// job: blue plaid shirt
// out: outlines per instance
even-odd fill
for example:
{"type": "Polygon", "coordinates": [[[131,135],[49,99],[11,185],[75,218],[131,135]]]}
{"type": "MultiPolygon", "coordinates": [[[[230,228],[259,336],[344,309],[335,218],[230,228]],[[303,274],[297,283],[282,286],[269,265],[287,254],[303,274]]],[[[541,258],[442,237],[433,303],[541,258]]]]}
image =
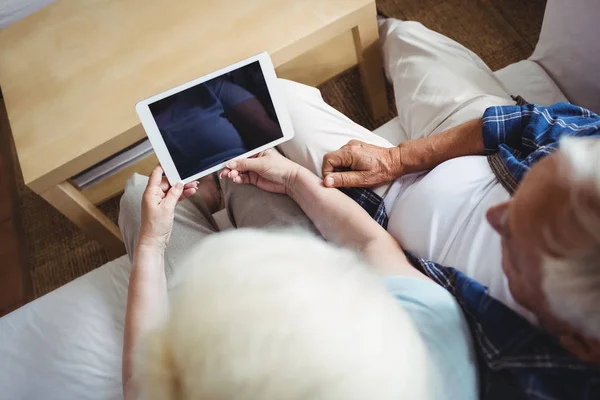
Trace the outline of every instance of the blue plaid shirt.
{"type": "Polygon", "coordinates": [[[459,303],[469,324],[477,351],[481,394],[480,398],[486,400],[518,400],[522,399],[553,400],[600,399],[600,368],[581,362],[565,350],[553,336],[536,327],[500,302],[488,295],[487,288],[453,268],[442,266],[407,253],[407,257],[415,267],[452,293],[459,303]]]}
{"type": "MultiPolygon", "coordinates": [[[[553,336],[534,326],[503,304],[488,295],[487,288],[456,270],[407,254],[408,258],[415,267],[448,290],[456,297],[464,312],[471,329],[478,355],[481,392],[481,398],[485,400],[511,400],[528,399],[551,400],[585,400],[600,399],[600,367],[583,363],[563,349],[553,336]]],[[[557,149],[560,137],[565,135],[580,136],[600,136],[600,117],[588,110],[566,103],[559,103],[549,107],[531,105],[491,107],[486,110],[483,117],[483,138],[490,165],[499,181],[512,194],[525,174],[534,163],[557,149]]],[[[387,229],[388,218],[383,199],[368,189],[351,188],[343,190],[366,210],[381,225],[387,229]]]]}
{"type": "Polygon", "coordinates": [[[533,164],[558,148],[560,136],[600,136],[600,116],[584,108],[567,103],[558,103],[551,106],[545,107],[528,104],[520,106],[499,106],[487,108],[483,116],[483,139],[489,163],[496,176],[503,185],[511,194],[515,191],[518,184],[533,164]]]}

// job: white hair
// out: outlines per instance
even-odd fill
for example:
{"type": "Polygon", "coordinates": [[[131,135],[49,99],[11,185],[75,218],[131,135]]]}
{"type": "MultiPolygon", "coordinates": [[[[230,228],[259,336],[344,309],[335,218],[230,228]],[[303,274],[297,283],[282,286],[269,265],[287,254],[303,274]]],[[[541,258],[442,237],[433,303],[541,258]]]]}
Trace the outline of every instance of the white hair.
{"type": "MultiPolygon", "coordinates": [[[[600,339],[600,314],[597,309],[600,302],[600,209],[597,208],[600,203],[600,138],[579,138],[567,137],[560,141],[560,167],[562,178],[568,179],[571,207],[577,223],[583,228],[586,234],[591,240],[591,245],[580,249],[561,249],[564,258],[543,257],[543,282],[542,287],[549,305],[556,317],[568,323],[580,332],[591,338],[600,339]]],[[[551,234],[546,237],[557,246],[557,241],[550,238],[551,234]]]]}
{"type": "Polygon", "coordinates": [[[380,279],[368,270],[364,262],[352,252],[340,249],[310,235],[284,231],[268,232],[248,229],[214,235],[201,243],[175,273],[170,315],[163,327],[147,336],[137,352],[137,375],[145,400],[238,399],[258,400],[353,399],[426,399],[431,367],[424,343],[409,316],[386,290],[380,279]]]}

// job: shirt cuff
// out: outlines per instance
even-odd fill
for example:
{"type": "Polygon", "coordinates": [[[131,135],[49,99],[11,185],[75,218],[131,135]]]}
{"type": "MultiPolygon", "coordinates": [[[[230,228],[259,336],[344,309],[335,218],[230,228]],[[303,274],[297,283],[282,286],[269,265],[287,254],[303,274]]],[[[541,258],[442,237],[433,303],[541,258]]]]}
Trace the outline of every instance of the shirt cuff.
{"type": "Polygon", "coordinates": [[[497,152],[501,144],[509,142],[511,134],[516,126],[521,127],[522,106],[494,106],[486,109],[483,115],[482,124],[482,132],[483,142],[486,154],[491,154],[497,152]]]}

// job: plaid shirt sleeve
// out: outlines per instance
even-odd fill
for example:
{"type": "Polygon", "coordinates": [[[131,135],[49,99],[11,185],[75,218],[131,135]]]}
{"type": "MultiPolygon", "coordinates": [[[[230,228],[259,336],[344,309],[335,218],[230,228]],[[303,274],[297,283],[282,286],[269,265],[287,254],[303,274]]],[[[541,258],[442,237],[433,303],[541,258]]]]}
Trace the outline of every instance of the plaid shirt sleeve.
{"type": "Polygon", "coordinates": [[[498,178],[511,194],[514,191],[525,174],[534,163],[557,149],[562,136],[600,136],[600,116],[586,109],[567,103],[558,103],[548,107],[529,104],[518,106],[497,106],[488,108],[484,113],[482,131],[484,145],[492,168],[498,178]]]}
{"type": "Polygon", "coordinates": [[[450,292],[457,300],[463,311],[471,330],[478,359],[478,369],[480,380],[480,400],[593,400],[600,399],[600,367],[582,362],[566,351],[552,335],[537,326],[532,325],[515,312],[489,295],[487,288],[453,268],[440,265],[406,252],[407,257],[413,266],[450,292]]]}

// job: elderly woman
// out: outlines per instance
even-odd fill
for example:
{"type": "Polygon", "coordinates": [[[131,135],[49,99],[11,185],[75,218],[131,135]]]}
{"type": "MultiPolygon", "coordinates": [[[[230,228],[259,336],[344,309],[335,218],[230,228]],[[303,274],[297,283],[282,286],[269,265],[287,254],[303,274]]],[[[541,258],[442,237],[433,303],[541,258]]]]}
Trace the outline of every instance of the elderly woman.
{"type": "MultiPolygon", "coordinates": [[[[368,399],[476,399],[478,392],[475,358],[469,330],[458,304],[449,293],[411,266],[396,241],[353,201],[338,190],[324,187],[320,178],[270,149],[258,158],[231,162],[222,185],[231,221],[239,227],[271,226],[265,231],[241,229],[236,232],[216,234],[208,210],[187,200],[175,210],[177,202],[197,192],[197,183],[169,187],[159,166],[150,176],[144,194],[140,176],[134,177],[123,198],[120,222],[133,262],[129,293],[123,361],[124,397],[135,400],[142,390],[144,399],[368,399]],[[288,232],[272,229],[292,225],[295,229],[288,232]],[[319,232],[329,243],[309,232],[319,232]],[[178,229],[171,235],[174,218],[178,229]]],[[[211,196],[204,196],[204,203],[210,203],[211,196]]]]}
{"type": "MultiPolygon", "coordinates": [[[[453,269],[405,256],[395,240],[348,197],[335,189],[326,188],[317,176],[271,150],[253,159],[231,161],[222,173],[238,185],[222,182],[230,215],[238,225],[293,224],[313,228],[291,201],[295,200],[326,240],[355,251],[341,250],[303,232],[259,232],[249,229],[204,239],[212,231],[207,217],[187,203],[174,213],[176,202],[196,192],[196,184],[169,188],[158,167],[150,178],[143,196],[141,223],[133,258],[124,352],[123,379],[126,398],[136,398],[140,386],[146,398],[279,398],[416,398],[478,398],[478,373],[484,398],[529,398],[531,393],[549,393],[558,398],[595,398],[597,371],[598,343],[592,308],[571,310],[569,304],[595,304],[599,249],[597,231],[600,202],[600,139],[568,139],[558,152],[533,166],[508,207],[505,203],[489,210],[487,219],[502,236],[503,264],[513,296],[550,332],[544,332],[486,294],[485,288],[453,269]],[[166,250],[175,216],[185,231],[186,241],[178,240],[178,254],[166,250]],[[442,289],[444,285],[466,311],[480,361],[477,369],[468,327],[456,301],[442,289]],[[536,230],[536,221],[547,213],[560,217],[561,225],[536,230]],[[172,284],[171,309],[167,299],[167,275],[177,268],[172,284]],[[577,319],[582,312],[592,316],[584,325],[577,319]],[[573,298],[573,286],[587,296],[573,298]],[[535,369],[529,365],[535,360],[546,360],[535,369]],[[134,346],[138,348],[138,363],[134,363],[134,346]],[[419,271],[430,275],[440,287],[419,271]]],[[[123,200],[123,213],[135,216],[136,185],[129,188],[123,200]]],[[[126,236],[130,247],[136,240],[130,232],[126,236]]],[[[135,217],[122,226],[135,226],[135,217]]]]}

